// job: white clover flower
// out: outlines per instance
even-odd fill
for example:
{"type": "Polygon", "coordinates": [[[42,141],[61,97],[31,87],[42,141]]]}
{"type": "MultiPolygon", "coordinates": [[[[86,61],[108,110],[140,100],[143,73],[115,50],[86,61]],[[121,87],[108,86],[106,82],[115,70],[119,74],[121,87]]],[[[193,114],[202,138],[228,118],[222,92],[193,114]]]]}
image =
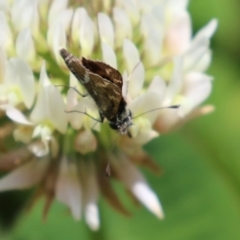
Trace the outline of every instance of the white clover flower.
{"type": "Polygon", "coordinates": [[[13,144],[4,146],[7,152],[0,154],[0,170],[10,171],[0,179],[0,191],[29,188],[34,186],[38,188],[35,198],[45,194],[46,201],[42,215],[46,216],[52,201],[56,199],[67,206],[76,220],[80,220],[83,215],[91,230],[96,230],[100,227],[98,200],[100,193],[104,196],[111,206],[125,215],[130,214],[118,198],[111,183],[112,179],[117,179],[135,198],[160,219],[165,216],[158,198],[136,166],[142,165],[157,173],[159,169],[155,162],[142,150],[142,146],[163,132],[168,132],[192,118],[213,111],[213,106],[199,107],[211,92],[212,78],[205,73],[211,61],[210,39],[218,26],[215,19],[211,21],[192,38],[191,19],[187,10],[188,0],[146,1],[122,0],[102,2],[102,6],[86,1],[80,6],[67,1],[51,0],[26,0],[0,2],[0,115],[8,123],[0,127],[2,137],[13,144]],[[59,48],[67,48],[72,54],[96,60],[101,60],[120,71],[123,77],[122,95],[133,115],[133,125],[129,129],[132,139],[125,135],[119,135],[110,128],[107,123],[98,123],[93,118],[99,118],[97,104],[89,97],[82,97],[76,92],[87,93],[84,88],[68,70],[59,53],[59,48]],[[180,109],[151,110],[173,104],[181,104],[180,109]],[[110,162],[111,178],[105,178],[105,168],[110,162]],[[76,112],[87,112],[91,117],[76,112]],[[65,85],[73,87],[69,89],[65,85]],[[65,111],[76,111],[70,113],[65,111]]]}

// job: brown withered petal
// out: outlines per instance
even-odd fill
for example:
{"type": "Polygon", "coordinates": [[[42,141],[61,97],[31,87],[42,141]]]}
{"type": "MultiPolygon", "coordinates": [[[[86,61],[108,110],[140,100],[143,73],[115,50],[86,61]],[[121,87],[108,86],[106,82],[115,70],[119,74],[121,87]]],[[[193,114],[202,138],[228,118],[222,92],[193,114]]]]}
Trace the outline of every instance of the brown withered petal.
{"type": "Polygon", "coordinates": [[[135,155],[129,156],[129,158],[134,164],[146,167],[154,173],[158,175],[160,175],[162,172],[161,168],[158,165],[154,160],[141,149],[140,149],[133,154],[135,155]]]}
{"type": "MultiPolygon", "coordinates": [[[[126,216],[131,216],[131,214],[123,205],[119,199],[116,193],[115,193],[111,184],[108,177],[105,176],[102,171],[99,171],[98,176],[99,185],[101,192],[110,205],[116,210],[122,214],[126,216]]],[[[111,177],[112,179],[112,174],[111,177]]]]}
{"type": "Polygon", "coordinates": [[[18,167],[32,159],[34,156],[26,147],[24,147],[19,149],[0,155],[0,169],[3,171],[7,171],[12,170],[18,167]]]}

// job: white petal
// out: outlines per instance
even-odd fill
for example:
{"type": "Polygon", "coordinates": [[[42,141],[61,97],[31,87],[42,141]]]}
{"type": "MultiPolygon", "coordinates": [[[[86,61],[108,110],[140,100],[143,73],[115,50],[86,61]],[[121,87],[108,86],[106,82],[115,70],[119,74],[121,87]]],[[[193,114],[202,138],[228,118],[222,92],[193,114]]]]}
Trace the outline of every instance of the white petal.
{"type": "Polygon", "coordinates": [[[68,162],[66,158],[65,157],[61,160],[61,164],[58,178],[56,184],[56,198],[61,202],[67,205],[70,209],[73,216],[75,220],[79,220],[81,217],[81,188],[78,176],[76,165],[73,163],[68,162]]]}
{"type": "Polygon", "coordinates": [[[59,49],[62,48],[66,48],[66,33],[64,27],[62,23],[58,23],[60,24],[55,24],[50,27],[48,31],[47,38],[49,46],[52,48],[56,59],[58,62],[58,63],[62,61],[62,59],[59,53],[59,49]]]}
{"type": "Polygon", "coordinates": [[[30,118],[32,122],[38,123],[45,119],[49,117],[50,113],[49,112],[49,106],[47,100],[47,89],[49,85],[50,87],[50,82],[45,69],[45,63],[43,63],[41,68],[40,77],[40,81],[39,79],[40,84],[40,88],[39,89],[36,103],[31,113],[30,118]]]}
{"type": "Polygon", "coordinates": [[[170,99],[174,99],[174,98],[179,92],[181,88],[183,83],[182,79],[183,65],[183,61],[182,57],[176,57],[174,60],[174,68],[172,76],[170,82],[168,86],[168,98],[170,99]]]}
{"type": "Polygon", "coordinates": [[[18,56],[26,61],[31,61],[33,58],[34,57],[35,49],[32,36],[31,37],[31,33],[29,29],[24,29],[18,34],[16,42],[16,51],[18,56]]]}
{"type": "Polygon", "coordinates": [[[55,86],[49,86],[48,89],[48,102],[50,114],[50,119],[56,128],[57,129],[62,133],[65,133],[67,129],[67,117],[65,111],[65,107],[63,99],[60,92],[59,91],[55,86]]]}
{"type": "Polygon", "coordinates": [[[6,49],[9,50],[12,46],[13,45],[12,40],[12,34],[7,22],[5,15],[3,12],[0,12],[0,27],[1,31],[0,38],[0,46],[4,48],[2,49],[6,49]]]}
{"type": "Polygon", "coordinates": [[[84,186],[83,184],[84,189],[84,193],[83,197],[84,203],[84,212],[86,221],[88,225],[92,230],[96,230],[98,229],[100,224],[98,207],[97,206],[97,202],[99,194],[98,183],[97,184],[96,174],[94,166],[90,161],[89,164],[82,163],[80,164],[81,174],[82,175],[84,179],[83,180],[84,186]]]}
{"type": "Polygon", "coordinates": [[[117,46],[121,46],[125,38],[131,39],[132,37],[132,26],[130,20],[127,15],[125,11],[123,9],[116,7],[114,7],[113,10],[113,17],[115,25],[115,29],[116,33],[115,32],[116,40],[116,44],[117,46]]]}
{"type": "Polygon", "coordinates": [[[20,1],[14,1],[14,3],[11,9],[11,15],[14,27],[19,31],[23,30],[21,29],[29,28],[33,31],[32,32],[36,31],[39,27],[39,18],[37,6],[37,0],[30,1],[24,0],[20,1]]]}
{"type": "Polygon", "coordinates": [[[143,85],[145,77],[145,72],[144,67],[142,63],[143,62],[139,62],[135,68],[134,68],[130,74],[129,79],[128,91],[130,96],[133,98],[134,98],[139,95],[140,95],[143,85]]]}
{"type": "Polygon", "coordinates": [[[58,1],[60,0],[54,0],[51,5],[48,16],[48,24],[51,25],[55,20],[59,13],[63,11],[67,8],[68,0],[64,0],[58,1]]]}
{"type": "Polygon", "coordinates": [[[162,9],[158,14],[157,16],[154,16],[154,12],[151,11],[151,12],[142,16],[140,25],[142,36],[143,34],[144,42],[144,55],[143,55],[146,66],[151,66],[157,64],[160,60],[162,53],[162,48],[164,28],[165,27],[162,22],[163,22],[163,13],[162,9]],[[158,23],[155,19],[159,19],[158,23]]]}
{"type": "Polygon", "coordinates": [[[90,228],[94,231],[98,230],[99,228],[100,222],[99,218],[99,214],[98,207],[96,203],[88,203],[85,208],[85,214],[86,222],[90,228]]]}
{"type": "Polygon", "coordinates": [[[212,85],[212,81],[211,83],[212,78],[207,75],[200,73],[194,72],[196,73],[189,73],[189,74],[185,76],[186,85],[184,89],[185,102],[183,102],[182,106],[181,111],[183,111],[183,114],[186,114],[195,107],[202,103],[209,95],[211,91],[212,85]]]}
{"type": "Polygon", "coordinates": [[[31,69],[26,62],[25,62],[21,59],[17,58],[13,58],[8,61],[8,64],[6,76],[6,82],[10,84],[14,84],[18,86],[20,90],[22,95],[23,101],[27,108],[31,107],[33,103],[35,95],[35,83],[33,73],[31,69]]]}
{"type": "MultiPolygon", "coordinates": [[[[7,66],[7,62],[6,55],[1,46],[0,48],[0,84],[3,83],[5,75],[5,73],[7,66]]],[[[0,47],[1,45],[1,39],[0,41],[0,47]]]]}
{"type": "Polygon", "coordinates": [[[29,125],[33,125],[23,114],[21,111],[15,108],[8,108],[6,112],[6,114],[9,118],[15,122],[20,123],[18,124],[29,125]]]}
{"type": "Polygon", "coordinates": [[[98,16],[98,24],[100,36],[102,42],[106,42],[107,44],[113,48],[114,46],[114,34],[113,25],[109,16],[103,13],[99,13],[98,16]]]}
{"type": "Polygon", "coordinates": [[[116,56],[114,51],[108,44],[104,43],[102,43],[102,49],[103,61],[111,66],[116,69],[117,69],[117,63],[116,56]]]}
{"type": "Polygon", "coordinates": [[[66,109],[67,111],[71,110],[75,105],[76,107],[77,102],[78,104],[77,97],[77,93],[74,89],[70,88],[67,93],[67,104],[66,109]]]}
{"type": "Polygon", "coordinates": [[[206,38],[208,39],[212,37],[212,36],[216,30],[218,25],[218,23],[217,19],[212,19],[209,23],[200,30],[198,31],[193,40],[193,42],[195,42],[199,40],[199,39],[206,38]]]}
{"type": "MultiPolygon", "coordinates": [[[[45,156],[49,153],[49,150],[48,141],[36,141],[38,142],[34,142],[28,146],[29,151],[30,151],[36,156],[40,158],[44,157],[45,156]]],[[[37,134],[35,133],[33,133],[33,136],[34,138],[34,134],[37,134]]],[[[38,130],[41,131],[41,129],[38,130]]],[[[38,131],[37,128],[36,130],[38,131]]]]}
{"type": "Polygon", "coordinates": [[[137,2],[132,0],[122,0],[117,2],[119,6],[123,8],[126,11],[134,26],[138,24],[140,19],[140,11],[139,6],[137,2]]]}
{"type": "Polygon", "coordinates": [[[149,86],[148,91],[154,91],[158,93],[160,97],[161,95],[163,99],[166,93],[166,83],[161,77],[157,76],[155,76],[149,86]]]}
{"type": "Polygon", "coordinates": [[[206,50],[201,56],[197,62],[191,67],[191,70],[194,71],[205,72],[208,68],[211,62],[212,58],[212,51],[210,50],[206,50]]]}
{"type": "Polygon", "coordinates": [[[121,156],[120,159],[117,159],[113,161],[112,162],[117,173],[121,180],[128,189],[132,191],[132,192],[135,196],[146,208],[153,213],[158,217],[159,217],[161,220],[164,216],[163,210],[159,201],[156,194],[153,192],[147,184],[142,174],[123,156],[121,156]]]}
{"type": "Polygon", "coordinates": [[[153,213],[159,218],[162,219],[164,218],[164,215],[162,207],[159,201],[157,196],[149,187],[145,182],[135,182],[132,187],[133,194],[137,197],[140,202],[144,205],[153,213]]]}
{"type": "Polygon", "coordinates": [[[0,180],[0,191],[12,190],[19,189],[23,189],[31,187],[40,182],[43,178],[46,172],[47,168],[49,164],[49,160],[47,158],[43,158],[43,159],[34,160],[14,170],[0,180]]]}
{"type": "Polygon", "coordinates": [[[81,23],[79,31],[79,38],[82,54],[82,55],[87,56],[91,55],[94,46],[95,38],[94,34],[95,34],[94,24],[90,17],[86,14],[88,13],[83,13],[83,14],[81,17],[81,23]]]}
{"type": "Polygon", "coordinates": [[[51,85],[51,83],[48,77],[46,70],[45,61],[43,61],[41,68],[39,81],[40,83],[40,87],[45,87],[51,85]]]}
{"type": "Polygon", "coordinates": [[[150,112],[145,114],[142,117],[148,118],[151,122],[153,122],[159,113],[157,112],[159,111],[151,111],[157,108],[161,107],[161,101],[163,98],[163,96],[161,96],[155,91],[149,91],[145,93],[134,99],[128,106],[130,110],[131,110],[134,117],[135,117],[146,112],[150,112]]]}
{"type": "Polygon", "coordinates": [[[6,0],[0,0],[0,10],[6,12],[8,12],[9,8],[9,2],[6,0]]]}
{"type": "Polygon", "coordinates": [[[191,47],[185,54],[184,57],[184,70],[185,72],[192,71],[197,68],[200,64],[201,65],[202,60],[207,53],[208,55],[209,49],[209,40],[205,39],[200,40],[202,41],[195,42],[196,44],[191,47]]]}
{"type": "Polygon", "coordinates": [[[135,68],[138,63],[140,59],[138,50],[132,41],[125,39],[124,41],[123,48],[123,52],[124,56],[127,66],[128,71],[131,72],[135,68]]]}

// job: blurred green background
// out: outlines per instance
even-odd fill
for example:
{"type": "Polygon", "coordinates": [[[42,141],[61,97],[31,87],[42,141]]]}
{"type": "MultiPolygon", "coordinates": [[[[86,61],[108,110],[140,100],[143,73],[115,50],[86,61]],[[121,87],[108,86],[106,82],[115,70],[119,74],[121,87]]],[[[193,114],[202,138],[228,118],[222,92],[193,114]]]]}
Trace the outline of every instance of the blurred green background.
{"type": "MultiPolygon", "coordinates": [[[[195,32],[207,23],[211,18],[216,17],[219,21],[219,27],[212,41],[213,61],[208,73],[214,77],[213,92],[207,102],[216,106],[216,112],[193,121],[177,132],[157,139],[146,146],[146,150],[156,159],[163,169],[163,176],[159,178],[143,170],[150,184],[160,197],[166,216],[165,221],[159,221],[143,207],[136,207],[127,202],[128,207],[134,212],[132,218],[126,218],[113,211],[104,200],[100,199],[101,229],[95,233],[91,232],[83,221],[75,222],[67,212],[65,207],[55,202],[46,223],[41,222],[41,212],[42,202],[39,202],[31,212],[20,216],[13,229],[7,234],[3,230],[8,225],[2,223],[0,234],[0,240],[11,240],[76,239],[121,240],[143,240],[148,239],[155,240],[159,239],[170,240],[231,240],[240,239],[240,112],[239,108],[240,94],[240,0],[221,1],[217,0],[191,0],[189,7],[195,32]]],[[[14,208],[22,203],[20,199],[8,203],[14,208]]],[[[11,211],[5,212],[1,209],[1,219],[5,216],[11,216],[11,211]]],[[[3,194],[0,203],[3,203],[3,194]]]]}

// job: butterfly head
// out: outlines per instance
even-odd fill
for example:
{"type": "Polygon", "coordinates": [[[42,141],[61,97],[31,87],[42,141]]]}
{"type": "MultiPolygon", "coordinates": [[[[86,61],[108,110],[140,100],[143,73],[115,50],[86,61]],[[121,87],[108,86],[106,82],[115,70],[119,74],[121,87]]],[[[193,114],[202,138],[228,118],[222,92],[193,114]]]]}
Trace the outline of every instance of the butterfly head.
{"type": "Polygon", "coordinates": [[[118,114],[116,118],[112,121],[109,122],[111,128],[118,131],[119,133],[123,135],[128,134],[128,130],[131,125],[133,125],[132,120],[132,114],[130,110],[128,109],[124,109],[124,111],[120,114],[118,114]]]}

